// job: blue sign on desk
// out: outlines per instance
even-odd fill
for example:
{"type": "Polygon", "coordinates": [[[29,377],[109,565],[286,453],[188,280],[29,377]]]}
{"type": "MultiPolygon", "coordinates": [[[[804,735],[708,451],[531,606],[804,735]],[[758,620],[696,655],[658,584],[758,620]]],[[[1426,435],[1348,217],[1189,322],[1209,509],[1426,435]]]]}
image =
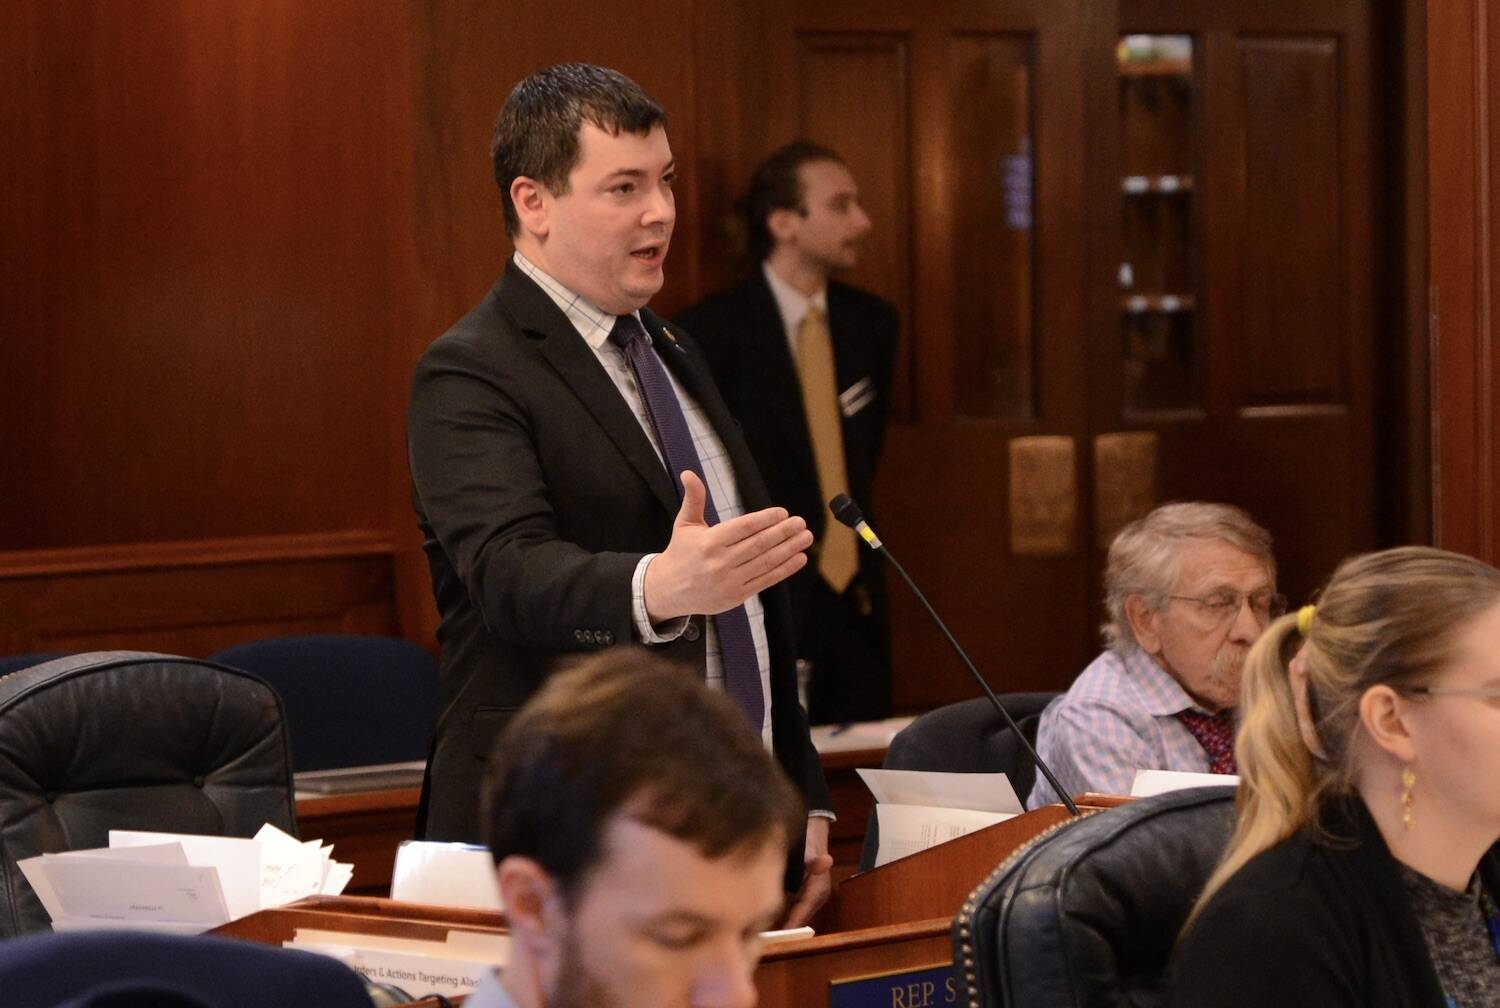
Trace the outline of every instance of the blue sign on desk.
{"type": "Polygon", "coordinates": [[[960,979],[954,967],[950,964],[849,981],[836,981],[830,984],[829,1008],[941,1008],[959,1003],[960,979]]]}

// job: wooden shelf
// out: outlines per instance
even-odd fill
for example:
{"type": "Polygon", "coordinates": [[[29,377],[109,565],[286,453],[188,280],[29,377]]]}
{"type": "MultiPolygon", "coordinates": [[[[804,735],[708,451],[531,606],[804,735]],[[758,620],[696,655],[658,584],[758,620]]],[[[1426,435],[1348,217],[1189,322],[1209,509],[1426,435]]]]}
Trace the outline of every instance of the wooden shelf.
{"type": "Polygon", "coordinates": [[[1124,175],[1121,180],[1121,191],[1128,196],[1155,194],[1169,195],[1181,193],[1190,193],[1194,187],[1194,177],[1190,174],[1160,174],[1158,175],[1124,175]]]}
{"type": "Polygon", "coordinates": [[[1148,59],[1122,62],[1118,64],[1120,74],[1122,78],[1163,78],[1190,77],[1192,73],[1192,61],[1188,59],[1148,59]]]}
{"type": "Polygon", "coordinates": [[[1144,314],[1153,313],[1164,314],[1189,313],[1195,311],[1195,299],[1193,294],[1162,294],[1138,295],[1122,295],[1120,304],[1122,312],[1129,314],[1144,314]]]}

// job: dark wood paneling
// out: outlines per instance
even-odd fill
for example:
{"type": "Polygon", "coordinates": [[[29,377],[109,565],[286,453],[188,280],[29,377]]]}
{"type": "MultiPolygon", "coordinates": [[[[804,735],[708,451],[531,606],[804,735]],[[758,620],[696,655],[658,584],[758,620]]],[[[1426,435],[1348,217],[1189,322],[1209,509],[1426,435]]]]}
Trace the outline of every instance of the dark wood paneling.
{"type": "Polygon", "coordinates": [[[202,657],[230,644],[282,634],[323,633],[393,634],[396,628],[392,599],[392,549],[388,537],[379,533],[350,532],[316,536],[292,536],[0,553],[0,654],[39,651],[141,650],[202,657]]]}
{"type": "Polygon", "coordinates": [[[404,19],[400,7],[345,0],[309,5],[292,0],[227,6],[182,0],[109,3],[18,0],[0,12],[0,87],[6,94],[5,214],[0,215],[0,260],[6,264],[0,315],[7,480],[0,498],[0,548],[18,549],[384,526],[393,474],[386,367],[407,273],[400,233],[407,228],[404,19]]]}
{"type": "MultiPolygon", "coordinates": [[[[853,168],[864,206],[875,225],[864,243],[857,267],[842,279],[893,301],[903,319],[909,319],[913,302],[910,172],[911,166],[909,111],[909,43],[906,34],[808,31],[797,34],[797,54],[799,135],[837,150],[853,168]]],[[[898,362],[892,388],[892,411],[895,418],[910,418],[914,412],[910,341],[898,345],[898,362]]]]}
{"type": "Polygon", "coordinates": [[[1347,288],[1340,237],[1344,195],[1340,177],[1341,118],[1340,53],[1337,39],[1252,37],[1239,40],[1246,134],[1244,151],[1246,243],[1243,250],[1243,328],[1236,342],[1244,370],[1243,406],[1339,401],[1347,364],[1342,302],[1347,288]]]}
{"type": "Polygon", "coordinates": [[[1036,241],[1033,204],[1034,126],[1032,120],[1035,55],[1034,38],[1025,34],[956,34],[950,41],[953,188],[966,208],[955,220],[950,253],[957,296],[952,307],[955,358],[960,362],[954,377],[955,413],[978,419],[1030,420],[1036,417],[1037,352],[1033,302],[1036,241]]]}
{"type": "Polygon", "coordinates": [[[1474,2],[1427,5],[1427,86],[1425,97],[1428,148],[1427,237],[1430,276],[1429,317],[1432,363],[1433,466],[1433,519],[1435,540],[1440,546],[1494,560],[1500,520],[1492,492],[1496,464],[1492,404],[1496,380],[1491,307],[1495,281],[1490,274],[1494,195],[1490,185],[1495,155],[1490,146],[1493,125],[1483,113],[1487,105],[1494,115],[1493,96],[1485,94],[1486,83],[1493,88],[1496,65],[1489,47],[1500,44],[1500,37],[1486,21],[1489,4],[1474,2]]]}

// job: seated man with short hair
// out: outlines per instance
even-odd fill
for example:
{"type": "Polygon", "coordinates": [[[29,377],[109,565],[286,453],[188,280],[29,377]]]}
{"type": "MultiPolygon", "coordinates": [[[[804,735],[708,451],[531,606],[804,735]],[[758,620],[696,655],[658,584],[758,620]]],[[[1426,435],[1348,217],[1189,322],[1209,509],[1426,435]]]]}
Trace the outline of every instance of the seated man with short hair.
{"type": "Polygon", "coordinates": [[[712,1004],[749,1007],[758,1000],[752,977],[760,955],[760,932],[773,926],[781,909],[789,843],[800,834],[803,811],[798,795],[744,717],[724,693],[707,689],[691,671],[635,647],[614,649],[552,677],[507,727],[494,753],[485,786],[485,835],[494,858],[511,931],[510,961],[469,996],[466,1008],[584,1008],[712,1004]]]}
{"type": "MultiPolygon", "coordinates": [[[[1068,792],[1129,793],[1137,769],[1234,773],[1233,744],[1242,665],[1250,646],[1287,602],[1276,590],[1270,535],[1238,507],[1196,502],[1167,504],[1125,527],[1111,543],[1105,579],[1108,620],[1102,629],[1107,647],[1041,715],[1036,748],[1068,792]]],[[[1039,776],[1026,805],[1031,809],[1060,800],[1044,777],[1039,776]]]]}

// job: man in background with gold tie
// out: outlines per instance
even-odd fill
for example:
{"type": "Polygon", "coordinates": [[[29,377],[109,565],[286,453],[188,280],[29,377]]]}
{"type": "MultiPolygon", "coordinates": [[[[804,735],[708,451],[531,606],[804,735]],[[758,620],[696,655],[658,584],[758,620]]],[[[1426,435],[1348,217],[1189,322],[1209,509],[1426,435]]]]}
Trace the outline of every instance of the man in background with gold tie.
{"type": "Polygon", "coordinates": [[[753,268],[743,282],[688,309],[679,319],[702,346],[730,410],[740,422],[775,503],[806,519],[816,538],[812,562],[790,580],[800,668],[810,673],[808,707],[814,724],[884,717],[890,708],[889,644],[882,568],[877,554],[859,548],[853,532],[831,519],[825,503],[845,491],[871,512],[871,488],[885,431],[893,357],[899,322],[892,304],[831,278],[855,265],[859,247],[872,227],[849,169],[835,151],[801,140],[775,152],[757,169],[741,206],[753,268]]]}

